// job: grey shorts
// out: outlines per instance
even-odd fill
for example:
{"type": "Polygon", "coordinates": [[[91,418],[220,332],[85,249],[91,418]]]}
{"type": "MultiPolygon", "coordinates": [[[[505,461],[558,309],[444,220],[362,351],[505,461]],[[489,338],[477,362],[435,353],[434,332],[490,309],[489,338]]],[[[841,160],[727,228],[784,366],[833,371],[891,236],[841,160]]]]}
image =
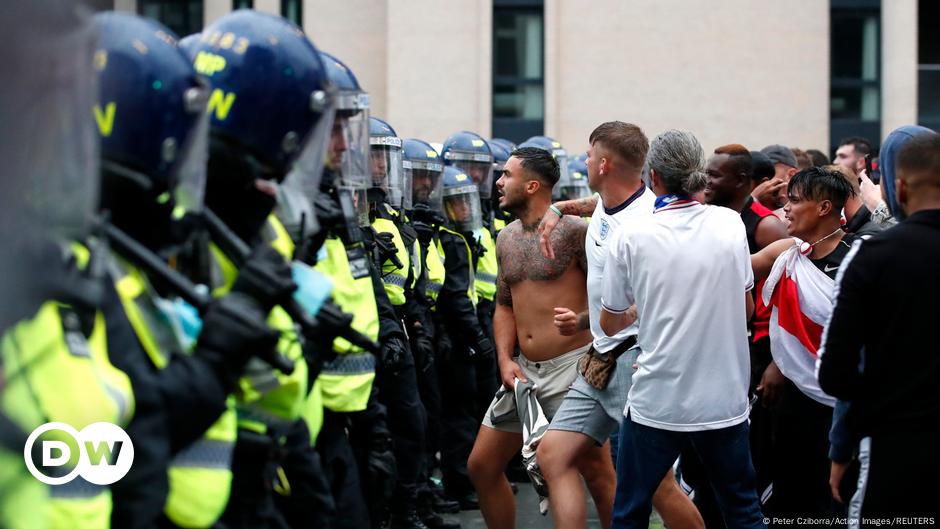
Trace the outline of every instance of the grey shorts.
{"type": "MultiPolygon", "coordinates": [[[[538,362],[533,362],[520,355],[516,360],[527,379],[537,385],[536,397],[546,417],[551,420],[564,399],[577,374],[577,365],[579,358],[590,348],[589,344],[549,360],[538,362]]],[[[505,420],[501,420],[495,425],[491,419],[491,413],[498,400],[494,398],[482,421],[483,425],[497,430],[516,433],[522,433],[522,426],[517,417],[510,416],[505,420]]]]}
{"type": "Polygon", "coordinates": [[[617,365],[606,389],[599,390],[589,385],[579,373],[551,422],[549,429],[582,433],[593,439],[599,445],[604,444],[623,419],[623,415],[634,372],[634,365],[640,351],[639,347],[633,347],[621,355],[617,360],[617,365]]]}

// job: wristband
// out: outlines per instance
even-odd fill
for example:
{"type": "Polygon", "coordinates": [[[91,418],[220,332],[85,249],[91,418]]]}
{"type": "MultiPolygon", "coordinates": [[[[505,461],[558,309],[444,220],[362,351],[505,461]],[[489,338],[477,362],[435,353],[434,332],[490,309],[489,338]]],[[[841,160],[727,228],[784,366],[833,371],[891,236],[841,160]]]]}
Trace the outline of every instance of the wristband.
{"type": "Polygon", "coordinates": [[[560,209],[556,206],[552,203],[548,208],[559,216],[561,219],[564,215],[560,209]]]}

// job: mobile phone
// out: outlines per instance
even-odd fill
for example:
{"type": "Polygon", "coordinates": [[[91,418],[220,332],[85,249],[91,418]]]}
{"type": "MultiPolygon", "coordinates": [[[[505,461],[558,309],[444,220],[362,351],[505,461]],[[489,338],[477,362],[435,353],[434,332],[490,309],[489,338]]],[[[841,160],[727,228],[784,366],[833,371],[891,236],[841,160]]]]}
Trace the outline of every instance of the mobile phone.
{"type": "MultiPolygon", "coordinates": [[[[865,166],[866,174],[870,180],[874,180],[873,172],[872,159],[871,154],[865,154],[865,166]]],[[[859,177],[859,184],[861,185],[862,181],[859,177]]]]}

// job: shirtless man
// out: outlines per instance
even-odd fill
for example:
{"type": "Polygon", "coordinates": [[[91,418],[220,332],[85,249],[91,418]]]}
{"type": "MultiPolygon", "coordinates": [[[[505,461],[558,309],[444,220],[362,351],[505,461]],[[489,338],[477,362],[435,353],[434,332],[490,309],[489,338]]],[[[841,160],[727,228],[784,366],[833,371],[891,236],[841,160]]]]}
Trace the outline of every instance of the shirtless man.
{"type": "MultiPolygon", "coordinates": [[[[496,243],[499,268],[497,283],[497,304],[494,317],[494,337],[502,383],[512,390],[515,378],[536,383],[538,400],[548,418],[554,415],[576,375],[577,361],[590,345],[592,338],[588,328],[567,336],[560,335],[554,325],[554,307],[566,306],[579,313],[587,309],[586,260],[583,243],[587,227],[578,217],[565,217],[558,223],[550,242],[557,257],[553,260],[545,258],[540,251],[538,225],[551,203],[551,190],[560,177],[558,164],[547,151],[535,148],[522,148],[513,152],[497,185],[500,207],[515,214],[519,218],[501,231],[496,243]],[[511,357],[517,342],[523,354],[515,360],[511,357]]],[[[515,524],[514,496],[504,473],[507,464],[522,447],[521,425],[517,420],[493,423],[490,408],[485,416],[468,463],[468,468],[479,497],[480,506],[488,529],[513,528],[515,524]]]]}

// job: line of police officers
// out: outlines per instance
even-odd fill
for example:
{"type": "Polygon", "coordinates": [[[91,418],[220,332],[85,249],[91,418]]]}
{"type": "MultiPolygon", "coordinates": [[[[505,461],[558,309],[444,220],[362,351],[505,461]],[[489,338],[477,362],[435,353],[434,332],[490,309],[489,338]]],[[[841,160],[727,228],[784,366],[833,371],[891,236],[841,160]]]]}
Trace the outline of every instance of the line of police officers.
{"type": "MultiPolygon", "coordinates": [[[[35,0],[3,17],[2,149],[5,193],[0,209],[0,285],[4,294],[0,317],[0,527],[232,527],[458,527],[438,514],[476,506],[465,465],[482,415],[499,382],[491,338],[496,276],[495,233],[510,219],[494,205],[493,179],[514,146],[463,131],[448,138],[440,154],[423,140],[399,138],[391,125],[369,115],[369,98],[341,60],[317,50],[300,29],[281,18],[249,10],[235,11],[180,43],[168,29],[150,20],[111,11],[93,16],[69,0],[35,0]],[[79,428],[102,420],[123,426],[134,442],[135,461],[126,477],[108,487],[79,478],[65,485],[45,486],[25,472],[24,439],[35,427],[54,420],[79,428]],[[439,453],[443,490],[430,479],[439,453]]],[[[38,450],[28,455],[47,476],[62,476],[78,463],[78,448],[65,468],[45,468],[38,450]]],[[[529,140],[565,156],[557,143],[541,136],[529,140]]]]}

